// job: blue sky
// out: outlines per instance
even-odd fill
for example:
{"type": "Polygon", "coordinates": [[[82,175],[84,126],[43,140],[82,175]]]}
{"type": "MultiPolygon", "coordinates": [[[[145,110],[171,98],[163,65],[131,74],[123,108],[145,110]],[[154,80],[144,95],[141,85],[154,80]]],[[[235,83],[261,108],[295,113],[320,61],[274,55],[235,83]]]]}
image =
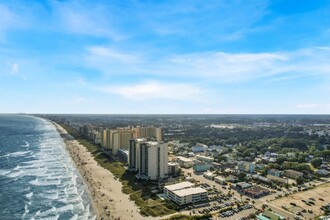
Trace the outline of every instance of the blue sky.
{"type": "Polygon", "coordinates": [[[256,114],[296,114],[330,114],[330,1],[292,0],[215,0],[185,0],[139,1],[135,0],[89,1],[0,1],[0,112],[5,113],[25,112],[30,113],[135,113],[139,114],[160,113],[235,114],[239,113],[256,114]]]}

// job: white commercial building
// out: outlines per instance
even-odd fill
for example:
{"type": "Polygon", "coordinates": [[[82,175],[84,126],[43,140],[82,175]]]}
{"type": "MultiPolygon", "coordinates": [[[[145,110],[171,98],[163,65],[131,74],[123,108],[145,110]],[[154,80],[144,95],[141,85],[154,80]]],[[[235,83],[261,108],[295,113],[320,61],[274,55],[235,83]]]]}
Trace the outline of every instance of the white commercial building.
{"type": "Polygon", "coordinates": [[[201,155],[197,155],[196,158],[196,159],[201,161],[206,162],[212,163],[214,160],[214,158],[201,155]]]}
{"type": "Polygon", "coordinates": [[[207,189],[206,191],[205,189],[198,187],[192,187],[195,185],[189,182],[181,182],[181,183],[170,185],[164,187],[164,193],[168,199],[174,202],[179,205],[183,205],[200,202],[205,201],[207,201],[208,197],[207,189]]]}
{"type": "Polygon", "coordinates": [[[129,169],[138,172],[137,177],[143,179],[147,179],[156,180],[164,178],[168,176],[168,148],[167,144],[151,141],[147,141],[144,139],[138,139],[134,140],[130,140],[129,157],[129,169]]]}
{"type": "Polygon", "coordinates": [[[220,176],[216,176],[215,178],[214,176],[214,181],[217,183],[225,185],[226,183],[227,185],[227,181],[225,177],[220,176]]]}
{"type": "Polygon", "coordinates": [[[189,158],[178,156],[177,159],[177,161],[180,165],[181,166],[185,168],[189,168],[193,166],[194,164],[193,160],[189,158]]]}

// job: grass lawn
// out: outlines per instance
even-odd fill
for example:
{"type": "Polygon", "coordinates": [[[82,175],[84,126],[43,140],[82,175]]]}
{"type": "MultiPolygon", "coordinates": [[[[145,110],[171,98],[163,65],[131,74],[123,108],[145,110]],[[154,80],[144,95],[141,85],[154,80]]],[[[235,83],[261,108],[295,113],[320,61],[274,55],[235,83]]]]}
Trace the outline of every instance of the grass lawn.
{"type": "Polygon", "coordinates": [[[176,206],[172,204],[159,198],[151,193],[151,188],[155,186],[150,183],[144,183],[135,181],[135,174],[130,172],[126,170],[124,166],[121,162],[112,160],[109,156],[104,153],[100,148],[93,143],[80,136],[75,130],[70,127],[63,124],[60,124],[64,129],[90,151],[99,165],[107,169],[117,178],[121,181],[122,185],[122,191],[130,196],[130,199],[134,201],[136,205],[140,207],[141,214],[148,216],[161,216],[175,213],[177,211],[176,206]]]}

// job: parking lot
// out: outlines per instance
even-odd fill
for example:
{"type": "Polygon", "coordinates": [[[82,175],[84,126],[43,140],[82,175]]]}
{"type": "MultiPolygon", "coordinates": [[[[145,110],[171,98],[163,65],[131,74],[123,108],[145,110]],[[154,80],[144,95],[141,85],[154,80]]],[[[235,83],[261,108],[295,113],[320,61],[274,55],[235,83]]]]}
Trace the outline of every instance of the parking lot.
{"type": "Polygon", "coordinates": [[[325,183],[327,184],[320,185],[313,189],[296,193],[283,198],[272,201],[271,204],[275,205],[295,214],[302,217],[312,218],[321,214],[320,206],[325,205],[330,202],[330,183],[325,183]]]}
{"type": "Polygon", "coordinates": [[[234,208],[231,210],[226,211],[219,214],[219,217],[223,218],[227,218],[232,216],[245,210],[248,210],[253,208],[253,206],[249,204],[243,206],[241,206],[237,208],[234,208]]]}
{"type": "Polygon", "coordinates": [[[201,173],[194,173],[192,169],[183,169],[186,175],[190,176],[195,179],[199,186],[209,191],[209,204],[204,207],[197,208],[192,208],[189,214],[193,215],[198,214],[202,215],[208,213],[214,214],[214,219],[237,219],[246,220],[251,213],[255,213],[256,209],[252,208],[246,209],[237,209],[236,203],[243,204],[249,202],[251,207],[253,203],[259,210],[263,204],[269,202],[269,205],[282,215],[288,217],[292,218],[294,217],[302,219],[309,219],[321,214],[319,207],[324,204],[329,203],[330,194],[326,191],[326,197],[322,196],[328,201],[323,201],[319,199],[322,192],[315,189],[322,188],[328,188],[327,184],[324,184],[314,181],[309,184],[310,186],[314,185],[316,188],[309,190],[302,190],[308,186],[300,188],[301,187],[293,187],[289,189],[270,186],[262,183],[253,183],[254,186],[260,186],[269,190],[270,194],[257,199],[250,198],[244,195],[240,195],[236,190],[232,189],[227,185],[222,185],[217,183],[210,179],[205,178],[201,173]],[[289,204],[288,198],[300,201],[295,206],[289,204]],[[307,198],[312,198],[316,196],[316,201],[312,201],[307,198]],[[305,197],[308,200],[303,201],[305,197]],[[317,185],[322,184],[321,187],[317,185]],[[302,197],[299,195],[305,195],[302,197]],[[310,194],[310,197],[306,196],[310,194]],[[288,195],[288,197],[283,196],[288,195]]]}
{"type": "Polygon", "coordinates": [[[199,186],[209,191],[209,201],[206,205],[201,204],[202,208],[197,205],[189,207],[189,214],[192,215],[198,214],[201,215],[208,213],[214,214],[214,219],[231,219],[246,218],[243,220],[246,220],[248,216],[256,211],[251,204],[246,204],[239,207],[235,204],[241,203],[243,199],[243,201],[250,201],[253,200],[245,196],[241,196],[236,192],[228,186],[224,186],[214,182],[214,181],[205,178],[201,175],[193,173],[191,169],[183,169],[186,174],[189,173],[194,179],[198,181],[199,186]]]}
{"type": "Polygon", "coordinates": [[[208,213],[214,214],[214,218],[212,219],[220,219],[224,218],[227,219],[231,219],[235,218],[236,219],[245,217],[247,220],[247,218],[250,214],[255,212],[255,210],[251,204],[246,204],[239,207],[238,208],[234,202],[222,202],[216,201],[206,204],[205,205],[205,206],[198,208],[194,207],[194,206],[190,207],[191,209],[189,212],[190,215],[195,215],[197,214],[202,215],[208,213]]]}

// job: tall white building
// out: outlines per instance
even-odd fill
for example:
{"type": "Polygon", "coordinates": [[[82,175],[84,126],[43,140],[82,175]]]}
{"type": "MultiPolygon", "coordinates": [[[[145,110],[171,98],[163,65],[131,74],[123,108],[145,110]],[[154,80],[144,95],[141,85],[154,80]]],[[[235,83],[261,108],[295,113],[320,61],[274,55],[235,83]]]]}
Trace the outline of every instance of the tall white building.
{"type": "Polygon", "coordinates": [[[129,165],[130,169],[135,171],[138,173],[137,178],[156,180],[164,178],[168,176],[168,148],[167,144],[153,141],[147,141],[141,138],[140,139],[130,140],[129,155],[129,165]]]}

